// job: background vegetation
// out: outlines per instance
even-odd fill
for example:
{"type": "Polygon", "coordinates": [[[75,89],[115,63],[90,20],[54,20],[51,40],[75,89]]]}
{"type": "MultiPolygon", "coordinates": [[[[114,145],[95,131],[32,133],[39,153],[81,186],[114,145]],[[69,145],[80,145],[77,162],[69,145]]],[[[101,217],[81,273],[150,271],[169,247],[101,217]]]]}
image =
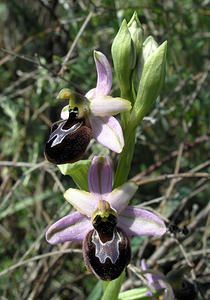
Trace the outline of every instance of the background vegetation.
{"type": "MultiPolygon", "coordinates": [[[[111,45],[123,18],[129,20],[135,9],[145,30],[145,36],[152,34],[159,43],[167,39],[169,48],[166,84],[159,100],[150,116],[155,119],[153,123],[144,121],[139,128],[133,166],[130,176],[156,176],[164,174],[170,174],[194,172],[206,173],[210,171],[210,131],[209,64],[210,12],[208,0],[159,1],[117,0],[94,0],[90,1],[82,0],[21,0],[0,1],[0,97],[0,184],[0,294],[2,299],[100,299],[100,286],[93,290],[97,281],[94,276],[87,272],[83,263],[80,245],[74,244],[52,247],[45,240],[44,235],[47,225],[69,212],[70,208],[65,202],[62,196],[63,191],[73,185],[71,178],[62,176],[57,168],[45,161],[43,151],[51,123],[58,120],[62,103],[58,103],[56,96],[63,86],[84,93],[95,85],[96,76],[92,53],[95,48],[107,55],[111,62],[111,45]],[[69,59],[62,69],[67,53],[69,59]],[[93,291],[94,295],[87,296],[93,291]]],[[[133,255],[132,264],[139,267],[141,258],[146,258],[153,268],[166,273],[184,267],[184,275],[193,285],[197,294],[196,299],[209,299],[208,285],[210,280],[209,252],[210,202],[209,178],[202,175],[198,177],[156,181],[141,186],[133,202],[141,203],[156,199],[150,207],[155,208],[168,219],[177,223],[180,228],[188,227],[191,231],[185,236],[175,233],[176,239],[169,234],[161,239],[136,238],[132,240],[133,255]]],[[[142,283],[132,270],[128,269],[127,278],[124,284],[124,289],[139,287],[142,283]]],[[[108,153],[93,142],[85,155],[85,159],[94,153],[108,153]]],[[[115,80],[112,95],[118,95],[118,88],[115,80]]],[[[112,154],[113,160],[118,159],[112,154]]]]}

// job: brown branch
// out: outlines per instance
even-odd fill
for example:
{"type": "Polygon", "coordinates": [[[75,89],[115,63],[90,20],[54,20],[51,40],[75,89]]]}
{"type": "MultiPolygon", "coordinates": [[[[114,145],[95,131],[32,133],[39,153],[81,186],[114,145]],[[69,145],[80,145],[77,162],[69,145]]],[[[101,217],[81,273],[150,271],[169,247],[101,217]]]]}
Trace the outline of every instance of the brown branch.
{"type": "Polygon", "coordinates": [[[5,275],[10,272],[11,272],[16,269],[20,267],[22,267],[32,262],[43,259],[47,258],[51,256],[61,255],[65,254],[74,253],[82,253],[82,250],[80,249],[63,249],[65,250],[60,249],[60,250],[50,252],[39,255],[34,256],[34,257],[21,261],[7,268],[0,272],[0,277],[5,275]]]}
{"type": "Polygon", "coordinates": [[[167,174],[158,176],[150,177],[144,177],[142,178],[141,176],[137,175],[130,180],[132,181],[139,185],[144,185],[149,183],[153,183],[157,182],[162,181],[173,179],[184,178],[204,178],[208,180],[210,179],[210,174],[206,172],[199,172],[195,173],[187,172],[188,173],[171,174],[167,174]]]}
{"type": "MultiPolygon", "coordinates": [[[[175,246],[177,242],[176,243],[176,239],[172,238],[165,240],[160,247],[157,248],[157,249],[149,259],[148,262],[149,265],[154,265],[155,262],[160,258],[167,254],[171,248],[175,246]]],[[[188,226],[188,229],[191,231],[195,230],[198,225],[207,217],[210,211],[210,204],[209,204],[196,216],[194,221],[188,226]]],[[[182,238],[181,241],[185,239],[185,237],[182,238]]]]}
{"type": "Polygon", "coordinates": [[[65,57],[60,70],[58,73],[58,75],[62,77],[64,74],[66,67],[66,65],[71,57],[73,51],[78,41],[85,29],[93,15],[93,13],[94,12],[90,11],[82,25],[73,42],[68,52],[65,57]]]}
{"type": "MultiPolygon", "coordinates": [[[[172,152],[167,156],[161,160],[150,166],[145,170],[143,172],[139,173],[139,176],[142,177],[150,174],[160,167],[164,164],[171,161],[172,159],[177,157],[179,152],[176,150],[172,152]]],[[[195,139],[196,140],[192,143],[190,143],[186,142],[184,145],[183,153],[187,152],[199,145],[203,143],[208,142],[210,139],[210,133],[206,133],[208,134],[199,137],[195,139]]]]}

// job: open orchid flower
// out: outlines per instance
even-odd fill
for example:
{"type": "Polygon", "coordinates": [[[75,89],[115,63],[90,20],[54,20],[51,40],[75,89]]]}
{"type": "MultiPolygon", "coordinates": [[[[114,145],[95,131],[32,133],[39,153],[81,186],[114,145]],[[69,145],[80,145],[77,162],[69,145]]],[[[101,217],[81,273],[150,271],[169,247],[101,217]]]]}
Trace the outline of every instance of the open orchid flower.
{"type": "MultiPolygon", "coordinates": [[[[149,272],[144,274],[147,280],[149,286],[151,290],[146,293],[146,296],[151,296],[151,299],[156,300],[157,300],[152,294],[152,290],[156,291],[163,290],[164,290],[163,295],[163,299],[166,300],[174,300],[175,298],[172,288],[168,282],[166,277],[161,273],[156,273],[158,272],[152,273],[153,272],[149,272]]],[[[145,261],[146,260],[141,260],[141,267],[142,271],[147,271],[148,269],[148,267],[145,261]]]]}
{"type": "Polygon", "coordinates": [[[103,280],[111,280],[118,277],[130,261],[131,253],[130,245],[128,237],[133,235],[146,236],[162,236],[166,231],[166,227],[162,219],[150,211],[133,206],[127,205],[137,190],[138,186],[130,180],[112,191],[112,171],[110,159],[102,157],[94,157],[88,173],[89,192],[79,190],[70,188],[63,194],[67,201],[72,204],[77,211],[69,214],[50,226],[46,233],[46,238],[49,243],[54,244],[62,243],[68,241],[79,241],[83,242],[83,254],[86,265],[95,275],[103,280]]]}
{"type": "Polygon", "coordinates": [[[50,137],[46,145],[45,152],[46,158],[50,161],[57,164],[73,162],[79,159],[85,151],[88,144],[89,144],[91,137],[95,138],[97,141],[114,152],[120,153],[124,145],[124,140],[121,126],[117,120],[113,115],[130,110],[131,109],[131,105],[129,101],[118,97],[114,98],[108,95],[110,92],[112,84],[112,72],[108,61],[104,54],[94,50],[94,57],[97,73],[97,83],[95,88],[90,90],[85,96],[73,92],[69,89],[62,89],[57,98],[61,100],[69,100],[69,104],[62,109],[61,116],[62,120],[52,131],[50,137]]]}

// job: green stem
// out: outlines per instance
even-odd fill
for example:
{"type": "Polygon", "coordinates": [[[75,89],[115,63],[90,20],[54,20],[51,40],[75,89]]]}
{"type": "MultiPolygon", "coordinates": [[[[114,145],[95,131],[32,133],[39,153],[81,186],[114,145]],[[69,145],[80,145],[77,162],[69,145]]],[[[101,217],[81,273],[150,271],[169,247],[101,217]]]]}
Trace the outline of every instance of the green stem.
{"type": "Polygon", "coordinates": [[[129,173],[133,157],[135,145],[135,140],[136,130],[137,129],[132,126],[128,126],[130,125],[128,123],[126,129],[125,127],[124,136],[125,144],[123,150],[120,155],[117,168],[115,175],[114,187],[117,187],[124,183],[127,180],[129,173]]]}
{"type": "MultiPolygon", "coordinates": [[[[130,101],[133,106],[133,95],[131,89],[127,90],[123,89],[123,91],[121,88],[121,98],[125,99],[130,101]]],[[[123,112],[125,113],[121,113],[121,125],[124,130],[125,130],[126,127],[129,121],[130,117],[130,112],[123,112]]]]}
{"type": "MultiPolygon", "coordinates": [[[[130,169],[134,151],[135,145],[135,141],[136,127],[134,127],[130,121],[130,112],[126,112],[121,115],[121,123],[123,128],[125,144],[122,152],[120,155],[116,172],[115,177],[114,188],[124,183],[127,179],[130,169]]],[[[103,285],[104,289],[104,293],[101,299],[102,300],[118,299],[118,295],[125,277],[125,270],[118,278],[108,283],[103,285]]],[[[132,101],[133,99],[132,90],[127,90],[123,92],[121,88],[121,97],[128,100],[132,101]]]]}

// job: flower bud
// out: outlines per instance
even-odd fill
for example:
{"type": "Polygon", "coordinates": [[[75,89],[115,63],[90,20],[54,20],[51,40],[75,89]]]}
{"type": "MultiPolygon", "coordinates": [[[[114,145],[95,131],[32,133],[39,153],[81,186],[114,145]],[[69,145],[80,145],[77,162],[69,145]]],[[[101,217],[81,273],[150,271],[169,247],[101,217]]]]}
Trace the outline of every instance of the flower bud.
{"type": "Polygon", "coordinates": [[[144,41],[143,45],[142,58],[144,64],[146,61],[150,56],[158,47],[158,45],[154,38],[151,36],[150,36],[144,41]]]}
{"type": "Polygon", "coordinates": [[[119,30],[113,42],[112,47],[112,56],[115,70],[119,85],[121,92],[121,96],[125,98],[127,98],[127,96],[131,88],[131,75],[132,71],[135,66],[136,62],[136,55],[134,45],[131,36],[130,32],[129,32],[126,20],[123,20],[123,21],[119,30]]]}
{"type": "MultiPolygon", "coordinates": [[[[151,109],[154,102],[158,97],[164,82],[165,77],[166,57],[167,46],[167,42],[162,43],[157,49],[148,56],[147,57],[143,67],[143,69],[135,103],[133,110],[135,121],[136,126],[144,116],[149,113],[151,109]]],[[[150,52],[148,50],[147,54],[150,52]]],[[[146,58],[146,53],[145,56],[146,58]]]]}
{"type": "Polygon", "coordinates": [[[128,24],[128,28],[131,35],[132,40],[135,48],[136,56],[136,62],[134,70],[132,74],[132,81],[135,92],[137,92],[138,87],[141,75],[142,69],[142,52],[144,33],[143,28],[139,20],[136,12],[135,11],[131,19],[128,24]]]}
{"type": "Polygon", "coordinates": [[[144,33],[143,28],[139,20],[136,12],[135,11],[127,26],[131,36],[132,40],[133,41],[136,52],[136,56],[138,57],[139,56],[140,58],[142,51],[143,41],[144,33]]]}
{"type": "Polygon", "coordinates": [[[76,161],[81,158],[85,151],[91,139],[91,130],[86,124],[84,119],[77,119],[75,112],[70,112],[68,120],[65,120],[57,122],[52,125],[50,137],[45,146],[45,156],[48,161],[55,164],[60,164],[71,163],[76,161]]]}

